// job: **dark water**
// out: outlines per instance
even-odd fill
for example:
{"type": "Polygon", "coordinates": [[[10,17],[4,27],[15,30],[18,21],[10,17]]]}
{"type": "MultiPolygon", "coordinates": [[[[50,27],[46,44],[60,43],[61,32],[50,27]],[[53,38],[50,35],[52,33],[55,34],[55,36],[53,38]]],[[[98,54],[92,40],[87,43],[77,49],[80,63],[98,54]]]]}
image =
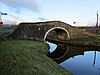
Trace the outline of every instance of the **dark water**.
{"type": "Polygon", "coordinates": [[[95,47],[79,46],[73,46],[62,44],[55,45],[50,43],[50,53],[47,55],[59,64],[64,68],[70,71],[71,72],[75,75],[100,75],[100,47],[95,47]]]}

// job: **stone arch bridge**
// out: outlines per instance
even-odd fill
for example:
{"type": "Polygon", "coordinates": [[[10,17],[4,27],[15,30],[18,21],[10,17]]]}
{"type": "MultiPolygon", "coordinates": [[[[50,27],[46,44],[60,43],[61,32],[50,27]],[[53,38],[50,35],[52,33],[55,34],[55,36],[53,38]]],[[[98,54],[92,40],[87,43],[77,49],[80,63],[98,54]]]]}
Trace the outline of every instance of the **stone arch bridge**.
{"type": "Polygon", "coordinates": [[[83,29],[77,28],[63,22],[59,21],[46,21],[48,22],[44,22],[30,23],[20,23],[16,29],[14,30],[12,34],[10,34],[10,37],[16,39],[32,39],[34,40],[47,41],[45,40],[49,38],[52,39],[50,38],[55,39],[66,40],[78,38],[82,38],[87,37],[86,34],[87,36],[87,32],[83,29]]]}

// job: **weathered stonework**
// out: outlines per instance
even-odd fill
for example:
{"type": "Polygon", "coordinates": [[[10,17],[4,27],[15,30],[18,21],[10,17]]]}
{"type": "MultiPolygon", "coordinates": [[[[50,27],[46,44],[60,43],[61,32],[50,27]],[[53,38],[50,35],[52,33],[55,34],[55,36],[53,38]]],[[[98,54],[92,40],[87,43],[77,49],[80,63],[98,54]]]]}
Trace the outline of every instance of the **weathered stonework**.
{"type": "Polygon", "coordinates": [[[64,31],[67,32],[67,36],[68,38],[66,39],[70,40],[68,39],[82,38],[86,38],[88,36],[88,32],[87,32],[83,29],[77,28],[63,22],[59,21],[46,21],[48,22],[44,22],[30,23],[20,23],[19,25],[15,30],[10,36],[11,38],[18,39],[30,39],[44,41],[45,36],[46,38],[46,33],[51,29],[55,28],[54,29],[58,34],[60,37],[65,38],[63,37],[64,33],[63,34],[64,31]]]}
{"type": "Polygon", "coordinates": [[[98,27],[94,27],[96,26],[92,27],[79,27],[82,28],[86,30],[90,33],[94,34],[98,33],[96,34],[100,35],[100,26],[98,27]]]}

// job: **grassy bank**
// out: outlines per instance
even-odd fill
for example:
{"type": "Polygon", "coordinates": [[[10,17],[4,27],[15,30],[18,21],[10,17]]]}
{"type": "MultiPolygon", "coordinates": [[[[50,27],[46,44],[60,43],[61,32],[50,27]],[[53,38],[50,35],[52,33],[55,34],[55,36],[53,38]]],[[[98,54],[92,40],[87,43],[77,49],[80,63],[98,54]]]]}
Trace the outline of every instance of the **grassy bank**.
{"type": "Polygon", "coordinates": [[[71,75],[70,73],[62,68],[55,62],[45,55],[48,53],[48,48],[46,44],[42,42],[35,41],[25,40],[19,40],[7,41],[8,40],[0,42],[0,74],[3,75],[71,75]]]}
{"type": "Polygon", "coordinates": [[[17,28],[17,26],[9,26],[7,27],[0,27],[0,32],[2,30],[13,29],[17,28]]]}
{"type": "Polygon", "coordinates": [[[5,30],[9,28],[4,27],[0,27],[0,30],[5,30]]]}

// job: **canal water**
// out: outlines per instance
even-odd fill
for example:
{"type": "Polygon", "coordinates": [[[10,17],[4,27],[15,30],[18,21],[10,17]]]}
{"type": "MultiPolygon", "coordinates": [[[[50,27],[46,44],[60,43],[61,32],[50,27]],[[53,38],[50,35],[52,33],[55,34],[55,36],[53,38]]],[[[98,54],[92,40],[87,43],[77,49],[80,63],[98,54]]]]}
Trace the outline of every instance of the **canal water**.
{"type": "Polygon", "coordinates": [[[64,68],[68,70],[75,75],[100,75],[100,47],[95,47],[79,46],[75,46],[63,44],[56,44],[58,45],[51,43],[49,43],[50,49],[50,54],[49,52],[48,56],[55,61],[64,68]]]}

